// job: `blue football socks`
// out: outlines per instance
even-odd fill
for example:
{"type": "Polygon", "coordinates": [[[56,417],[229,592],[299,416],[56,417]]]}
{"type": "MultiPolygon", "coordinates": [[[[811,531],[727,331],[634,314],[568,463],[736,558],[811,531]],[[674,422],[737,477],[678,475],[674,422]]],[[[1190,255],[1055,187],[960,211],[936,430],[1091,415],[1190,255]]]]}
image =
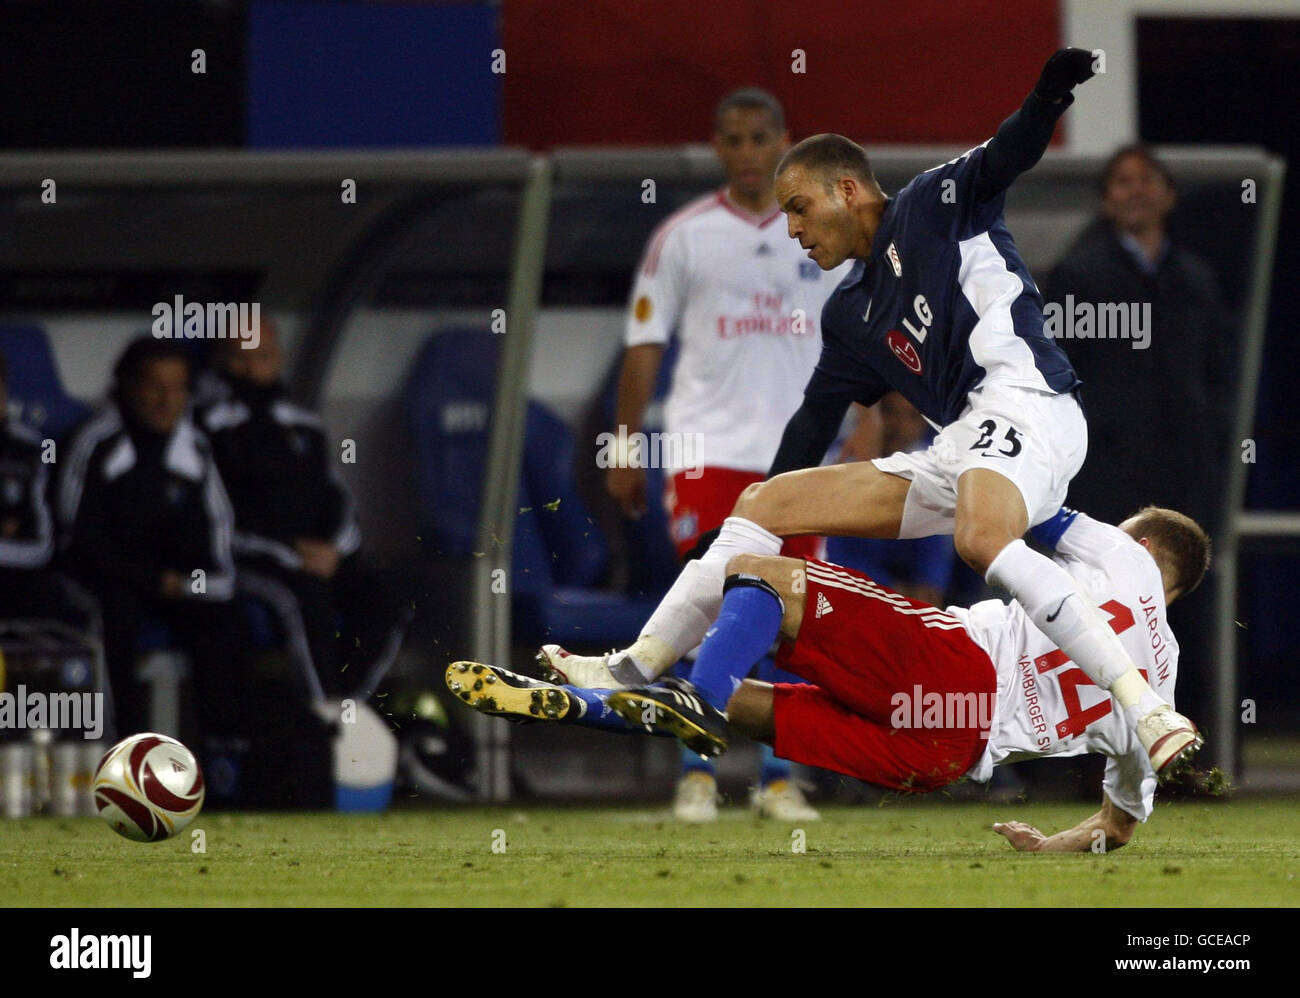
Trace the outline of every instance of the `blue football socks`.
{"type": "Polygon", "coordinates": [[[705,637],[691,675],[691,682],[703,698],[718,710],[725,710],[729,698],[758,661],[765,656],[779,632],[784,608],[780,596],[771,585],[759,577],[750,575],[733,575],[727,579],[720,613],[705,637]]]}

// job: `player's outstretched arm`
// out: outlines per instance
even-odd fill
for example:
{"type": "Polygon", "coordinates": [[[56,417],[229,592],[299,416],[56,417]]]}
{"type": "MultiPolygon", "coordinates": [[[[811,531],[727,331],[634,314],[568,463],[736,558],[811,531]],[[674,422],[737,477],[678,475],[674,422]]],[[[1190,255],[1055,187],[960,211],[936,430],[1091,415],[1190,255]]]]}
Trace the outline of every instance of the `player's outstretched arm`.
{"type": "Polygon", "coordinates": [[[1015,178],[1035,165],[1046,150],[1057,121],[1073,101],[1072,89],[1094,76],[1094,54],[1088,50],[1068,48],[1057,51],[1049,58],[1032,93],[1027,97],[1021,108],[1004,121],[988,144],[981,164],[976,197],[985,200],[1008,188],[1015,178]]]}
{"type": "Polygon", "coordinates": [[[1017,851],[1058,852],[1114,851],[1128,842],[1138,820],[1117,807],[1104,793],[1101,810],[1074,827],[1048,837],[1036,828],[1023,822],[994,823],[993,831],[1004,836],[1017,851]]]}

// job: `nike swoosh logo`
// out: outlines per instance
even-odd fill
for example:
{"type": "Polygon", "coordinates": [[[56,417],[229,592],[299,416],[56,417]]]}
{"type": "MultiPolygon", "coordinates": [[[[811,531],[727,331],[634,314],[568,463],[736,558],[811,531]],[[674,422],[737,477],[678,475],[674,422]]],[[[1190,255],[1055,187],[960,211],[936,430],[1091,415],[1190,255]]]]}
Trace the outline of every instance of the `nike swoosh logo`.
{"type": "Polygon", "coordinates": [[[1068,595],[1065,599],[1064,597],[1054,612],[1046,617],[1046,622],[1050,623],[1054,622],[1063,607],[1064,602],[1068,599],[1068,595]]]}
{"type": "Polygon", "coordinates": [[[873,302],[869,301],[867,308],[862,317],[863,321],[868,322],[871,309],[873,302]]]}

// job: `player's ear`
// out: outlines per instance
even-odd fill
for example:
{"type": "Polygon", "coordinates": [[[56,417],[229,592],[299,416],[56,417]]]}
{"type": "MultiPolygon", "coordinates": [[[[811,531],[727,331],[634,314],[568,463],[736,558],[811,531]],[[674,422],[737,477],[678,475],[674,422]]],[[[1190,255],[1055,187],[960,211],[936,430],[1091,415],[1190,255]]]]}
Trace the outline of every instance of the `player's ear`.
{"type": "Polygon", "coordinates": [[[1150,549],[1150,542],[1148,537],[1142,537],[1138,539],[1138,543],[1145,548],[1150,549]]]}

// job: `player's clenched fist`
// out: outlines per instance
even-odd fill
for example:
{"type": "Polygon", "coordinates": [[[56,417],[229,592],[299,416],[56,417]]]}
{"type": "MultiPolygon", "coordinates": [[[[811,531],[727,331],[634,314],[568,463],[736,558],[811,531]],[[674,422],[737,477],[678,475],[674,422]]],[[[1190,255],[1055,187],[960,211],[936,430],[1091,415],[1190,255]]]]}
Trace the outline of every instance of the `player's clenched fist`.
{"type": "Polygon", "coordinates": [[[1005,823],[994,823],[993,830],[999,834],[1003,835],[1017,851],[1037,851],[1045,840],[1046,836],[1036,828],[1023,822],[1014,821],[1005,823]]]}
{"type": "Polygon", "coordinates": [[[1037,96],[1044,100],[1056,102],[1069,94],[1074,87],[1090,79],[1094,74],[1094,52],[1077,48],[1066,48],[1056,51],[1047,61],[1034,91],[1037,96]]]}

